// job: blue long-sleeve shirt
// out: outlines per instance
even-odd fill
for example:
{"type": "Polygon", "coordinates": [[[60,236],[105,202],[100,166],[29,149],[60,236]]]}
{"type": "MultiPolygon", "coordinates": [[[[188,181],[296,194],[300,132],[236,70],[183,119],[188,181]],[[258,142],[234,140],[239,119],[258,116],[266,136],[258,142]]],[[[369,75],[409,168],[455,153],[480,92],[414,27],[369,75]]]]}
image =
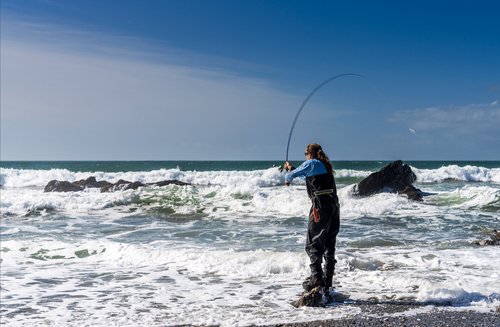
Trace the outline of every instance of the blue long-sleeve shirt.
{"type": "Polygon", "coordinates": [[[294,170],[290,172],[285,175],[285,181],[289,184],[295,177],[307,177],[314,176],[327,173],[327,170],[324,164],[320,160],[316,159],[307,160],[294,170]]]}

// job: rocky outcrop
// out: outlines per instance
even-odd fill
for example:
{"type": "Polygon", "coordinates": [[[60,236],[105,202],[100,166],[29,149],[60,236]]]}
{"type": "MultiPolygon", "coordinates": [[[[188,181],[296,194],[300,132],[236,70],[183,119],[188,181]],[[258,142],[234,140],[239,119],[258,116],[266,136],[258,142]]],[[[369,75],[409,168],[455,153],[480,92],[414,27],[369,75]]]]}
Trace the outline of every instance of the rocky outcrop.
{"type": "Polygon", "coordinates": [[[474,244],[482,246],[489,245],[500,245],[500,232],[496,230],[493,230],[490,235],[490,239],[476,241],[474,244]]]}
{"type": "Polygon", "coordinates": [[[398,190],[398,194],[405,194],[409,199],[417,201],[423,201],[423,197],[424,193],[419,189],[413,186],[414,185],[408,185],[410,186],[406,186],[403,190],[399,191],[398,190]]]}
{"type": "Polygon", "coordinates": [[[124,180],[120,180],[116,183],[112,183],[107,181],[97,181],[95,177],[91,175],[91,177],[74,182],[51,180],[45,187],[44,192],[70,192],[81,191],[87,188],[99,188],[101,192],[122,191],[132,189],[134,190],[146,186],[164,186],[173,184],[176,185],[189,185],[191,184],[175,180],[167,180],[151,183],[132,182],[124,180]]]}
{"type": "Polygon", "coordinates": [[[74,184],[67,181],[62,181],[52,180],[45,186],[44,191],[45,192],[69,192],[82,191],[83,189],[84,188],[74,184]]]}
{"type": "Polygon", "coordinates": [[[422,201],[423,192],[412,185],[416,180],[416,176],[408,165],[399,160],[387,165],[377,172],[371,174],[360,182],[355,187],[355,193],[361,196],[368,196],[376,193],[385,192],[404,194],[410,199],[418,201],[422,201]]]}
{"type": "Polygon", "coordinates": [[[134,189],[134,190],[146,185],[140,182],[131,182],[124,180],[119,179],[119,181],[113,184],[108,184],[101,187],[100,190],[102,192],[107,192],[121,190],[121,191],[125,190],[134,189]]]}
{"type": "Polygon", "coordinates": [[[165,180],[157,182],[151,183],[147,183],[145,184],[137,181],[135,182],[131,182],[123,180],[119,180],[117,183],[113,184],[105,185],[99,189],[102,192],[107,192],[121,190],[120,191],[133,189],[134,191],[140,187],[149,186],[158,186],[160,187],[168,185],[181,185],[179,186],[192,185],[189,183],[187,183],[176,180],[165,180]]]}
{"type": "Polygon", "coordinates": [[[293,302],[292,303],[293,306],[297,308],[304,306],[315,307],[322,307],[324,306],[323,299],[323,288],[321,287],[317,287],[312,290],[308,292],[304,292],[299,298],[299,299],[293,302]]]}
{"type": "Polygon", "coordinates": [[[92,176],[84,180],[83,179],[72,183],[83,188],[101,188],[106,186],[113,185],[112,183],[105,181],[98,181],[97,182],[96,177],[92,176]]]}
{"type": "Polygon", "coordinates": [[[324,307],[330,305],[334,303],[344,303],[344,301],[348,300],[351,294],[342,293],[334,291],[333,288],[328,289],[321,287],[317,287],[308,292],[304,291],[302,295],[296,300],[291,303],[296,308],[304,306],[315,307],[324,307]]]}

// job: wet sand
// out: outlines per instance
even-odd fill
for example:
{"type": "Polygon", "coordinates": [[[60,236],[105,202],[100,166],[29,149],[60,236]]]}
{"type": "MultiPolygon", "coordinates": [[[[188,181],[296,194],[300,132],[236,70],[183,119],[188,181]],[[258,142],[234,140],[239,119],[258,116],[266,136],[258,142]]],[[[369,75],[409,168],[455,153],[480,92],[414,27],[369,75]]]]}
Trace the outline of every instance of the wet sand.
{"type": "MultiPolygon", "coordinates": [[[[352,305],[362,311],[348,318],[325,320],[317,319],[319,320],[300,323],[289,323],[265,325],[269,327],[321,327],[329,326],[336,327],[366,327],[371,326],[398,327],[428,327],[432,326],[441,327],[500,327],[500,312],[482,313],[471,311],[459,311],[442,307],[413,305],[389,304],[363,304],[359,305],[352,305]]],[[[335,306],[330,309],[335,310],[335,306]]]]}

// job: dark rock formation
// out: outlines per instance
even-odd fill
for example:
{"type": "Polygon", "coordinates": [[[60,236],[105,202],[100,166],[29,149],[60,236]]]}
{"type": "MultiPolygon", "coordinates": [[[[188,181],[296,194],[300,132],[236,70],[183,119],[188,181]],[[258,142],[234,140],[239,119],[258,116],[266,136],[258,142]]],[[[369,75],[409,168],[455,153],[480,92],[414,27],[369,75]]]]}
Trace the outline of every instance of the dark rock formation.
{"type": "Polygon", "coordinates": [[[408,185],[410,186],[406,186],[403,190],[399,191],[398,190],[398,194],[406,194],[409,199],[417,201],[422,201],[423,199],[423,192],[419,189],[413,186],[414,185],[408,185]]]}
{"type": "Polygon", "coordinates": [[[332,288],[327,289],[322,287],[317,287],[309,291],[302,294],[298,300],[292,302],[291,304],[297,308],[302,306],[317,307],[323,307],[333,303],[344,303],[344,301],[348,300],[350,296],[349,294],[337,292],[332,288]]]}
{"type": "Polygon", "coordinates": [[[109,184],[105,185],[99,189],[102,192],[107,192],[121,190],[136,189],[140,187],[146,185],[140,182],[132,182],[120,179],[119,181],[113,184],[109,184]]]}
{"type": "Polygon", "coordinates": [[[314,307],[320,307],[324,306],[323,301],[323,288],[321,287],[317,287],[308,292],[304,292],[300,298],[296,301],[292,303],[292,305],[298,308],[299,307],[305,306],[314,307]]]}
{"type": "Polygon", "coordinates": [[[97,181],[95,177],[93,176],[90,177],[84,180],[83,179],[72,183],[83,188],[101,188],[105,186],[112,185],[114,185],[112,183],[105,181],[97,181]]]}
{"type": "Polygon", "coordinates": [[[83,188],[70,182],[64,181],[51,180],[44,188],[44,192],[70,192],[81,191],[84,189],[83,188]]]}
{"type": "Polygon", "coordinates": [[[100,192],[122,191],[131,189],[135,190],[144,186],[164,186],[172,184],[177,185],[189,185],[191,184],[175,180],[165,180],[157,182],[145,184],[137,181],[136,182],[132,182],[124,180],[120,180],[114,184],[107,181],[97,181],[95,177],[92,176],[84,180],[81,180],[71,183],[67,181],[62,181],[52,180],[45,186],[44,192],[68,192],[81,191],[87,188],[100,188],[100,192]]]}
{"type": "Polygon", "coordinates": [[[482,246],[489,245],[500,245],[500,232],[494,229],[490,235],[490,239],[485,240],[481,240],[474,242],[474,244],[482,246]]]}
{"type": "Polygon", "coordinates": [[[416,176],[408,165],[401,162],[403,161],[397,160],[387,165],[377,172],[371,174],[356,185],[355,192],[359,195],[366,196],[381,192],[389,192],[402,194],[406,194],[412,200],[422,201],[423,192],[412,185],[416,180],[416,176]]]}

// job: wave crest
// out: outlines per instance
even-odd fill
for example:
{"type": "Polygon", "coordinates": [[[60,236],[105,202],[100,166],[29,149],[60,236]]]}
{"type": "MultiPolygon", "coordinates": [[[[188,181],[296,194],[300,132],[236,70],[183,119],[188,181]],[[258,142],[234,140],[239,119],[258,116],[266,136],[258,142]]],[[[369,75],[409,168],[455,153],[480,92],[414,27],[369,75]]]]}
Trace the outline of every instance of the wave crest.
{"type": "Polygon", "coordinates": [[[444,166],[437,169],[420,169],[413,167],[412,168],[417,176],[417,182],[424,183],[440,183],[451,180],[454,181],[477,182],[489,182],[500,183],[500,168],[488,168],[468,165],[466,166],[450,165],[448,166],[444,166]]]}

